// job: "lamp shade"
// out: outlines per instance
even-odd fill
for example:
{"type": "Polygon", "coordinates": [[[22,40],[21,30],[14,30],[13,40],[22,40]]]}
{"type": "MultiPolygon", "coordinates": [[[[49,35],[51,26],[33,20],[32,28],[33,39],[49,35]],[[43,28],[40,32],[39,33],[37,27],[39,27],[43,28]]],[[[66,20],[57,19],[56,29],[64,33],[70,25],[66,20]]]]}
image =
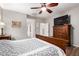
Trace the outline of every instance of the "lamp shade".
{"type": "Polygon", "coordinates": [[[0,28],[4,28],[5,24],[5,23],[0,21],[0,28]]]}

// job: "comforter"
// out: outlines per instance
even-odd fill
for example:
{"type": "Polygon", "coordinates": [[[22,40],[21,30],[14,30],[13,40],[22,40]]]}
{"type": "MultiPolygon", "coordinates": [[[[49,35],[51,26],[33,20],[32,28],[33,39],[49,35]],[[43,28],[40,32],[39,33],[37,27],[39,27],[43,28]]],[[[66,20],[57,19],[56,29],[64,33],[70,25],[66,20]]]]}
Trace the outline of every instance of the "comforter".
{"type": "Polygon", "coordinates": [[[32,38],[28,39],[18,40],[13,41],[9,40],[0,40],[0,56],[65,56],[65,54],[63,50],[56,46],[41,40],[36,38],[32,38]]]}

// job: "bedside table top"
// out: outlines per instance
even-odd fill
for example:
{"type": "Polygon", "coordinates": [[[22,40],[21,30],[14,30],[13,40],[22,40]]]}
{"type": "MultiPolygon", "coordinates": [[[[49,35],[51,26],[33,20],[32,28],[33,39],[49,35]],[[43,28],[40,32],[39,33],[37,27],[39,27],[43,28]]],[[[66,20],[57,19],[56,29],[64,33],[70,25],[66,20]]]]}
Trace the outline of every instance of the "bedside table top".
{"type": "Polygon", "coordinates": [[[11,35],[0,35],[0,39],[7,39],[11,40],[11,35]]]}
{"type": "Polygon", "coordinates": [[[0,35],[0,37],[5,37],[10,36],[12,35],[0,35]]]}

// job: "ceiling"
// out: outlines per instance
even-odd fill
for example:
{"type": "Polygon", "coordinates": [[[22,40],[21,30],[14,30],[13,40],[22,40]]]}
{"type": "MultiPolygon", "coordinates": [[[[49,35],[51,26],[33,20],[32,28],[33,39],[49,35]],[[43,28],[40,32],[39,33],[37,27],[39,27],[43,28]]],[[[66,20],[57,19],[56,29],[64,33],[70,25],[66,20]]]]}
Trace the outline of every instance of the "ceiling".
{"type": "MultiPolygon", "coordinates": [[[[40,3],[0,3],[0,6],[4,9],[10,10],[22,13],[26,14],[35,15],[42,16],[40,15],[47,17],[45,16],[51,15],[49,13],[45,12],[41,13],[43,14],[39,14],[37,13],[41,10],[39,9],[34,9],[34,10],[29,8],[34,7],[40,7],[41,6],[40,3]]],[[[79,3],[58,3],[60,4],[56,7],[52,7],[49,9],[53,10],[53,13],[65,12],[66,11],[73,8],[78,6],[79,4],[79,3]]]]}

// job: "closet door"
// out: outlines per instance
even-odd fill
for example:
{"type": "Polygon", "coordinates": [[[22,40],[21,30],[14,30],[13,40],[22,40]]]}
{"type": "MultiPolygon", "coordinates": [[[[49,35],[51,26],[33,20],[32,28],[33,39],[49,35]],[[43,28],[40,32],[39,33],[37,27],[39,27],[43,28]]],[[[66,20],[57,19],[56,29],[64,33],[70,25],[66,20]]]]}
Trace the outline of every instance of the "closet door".
{"type": "Polygon", "coordinates": [[[27,22],[27,36],[28,38],[32,38],[35,37],[35,21],[31,19],[28,19],[27,22]]]}

